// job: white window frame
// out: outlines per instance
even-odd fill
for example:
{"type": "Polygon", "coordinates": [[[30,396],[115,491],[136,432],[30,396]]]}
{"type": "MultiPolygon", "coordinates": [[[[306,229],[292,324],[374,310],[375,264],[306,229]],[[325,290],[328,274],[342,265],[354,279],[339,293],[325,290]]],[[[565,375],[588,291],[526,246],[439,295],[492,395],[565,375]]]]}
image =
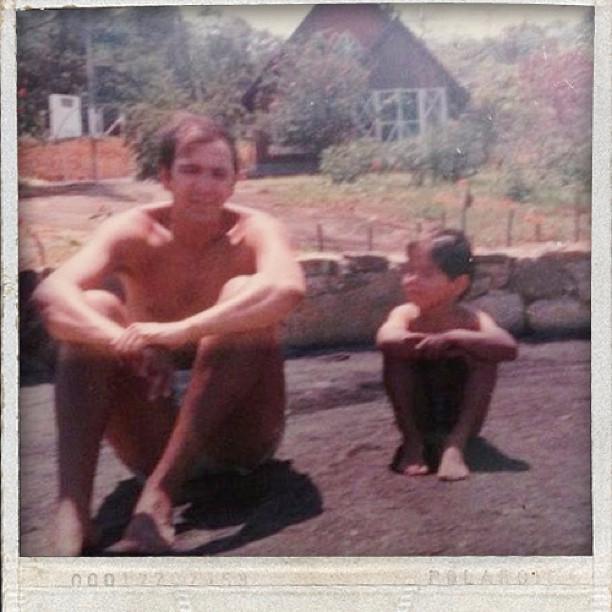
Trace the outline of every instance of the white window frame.
{"type": "Polygon", "coordinates": [[[357,112],[356,123],[361,130],[364,136],[369,136],[382,141],[391,141],[412,136],[423,135],[429,126],[438,124],[443,125],[448,121],[448,109],[446,88],[441,87],[433,88],[411,88],[375,89],[370,92],[361,109],[357,112]],[[416,96],[416,118],[404,117],[402,99],[406,94],[416,96]],[[382,116],[384,105],[389,103],[394,104],[397,111],[394,119],[387,119],[382,116]]]}

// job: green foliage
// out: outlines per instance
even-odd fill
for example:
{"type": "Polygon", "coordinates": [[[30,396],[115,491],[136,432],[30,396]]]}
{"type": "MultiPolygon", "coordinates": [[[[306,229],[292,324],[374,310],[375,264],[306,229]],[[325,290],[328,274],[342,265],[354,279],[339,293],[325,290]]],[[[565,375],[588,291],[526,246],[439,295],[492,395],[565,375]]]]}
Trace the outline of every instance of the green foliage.
{"type": "Polygon", "coordinates": [[[499,169],[506,191],[521,199],[541,188],[550,192],[553,188],[589,193],[591,172],[592,42],[593,23],[591,17],[577,24],[555,23],[542,27],[525,24],[507,29],[499,39],[474,40],[459,39],[450,44],[438,46],[435,50],[442,61],[470,92],[472,102],[487,112],[482,117],[490,116],[491,133],[482,132],[486,156],[499,169]]]}
{"type": "Polygon", "coordinates": [[[48,96],[52,93],[71,95],[79,95],[84,92],[86,83],[85,64],[85,49],[82,26],[79,22],[79,11],[64,9],[60,11],[38,10],[17,11],[17,58],[18,70],[17,87],[18,93],[17,116],[18,134],[39,137],[44,136],[47,130],[48,96]]]}
{"type": "Polygon", "coordinates": [[[504,196],[516,202],[524,202],[528,201],[533,192],[533,187],[528,182],[524,172],[519,168],[508,168],[502,177],[501,182],[504,196]]]}
{"type": "Polygon", "coordinates": [[[127,137],[137,156],[141,176],[150,176],[156,172],[154,133],[169,113],[180,109],[209,114],[242,130],[249,119],[240,99],[246,88],[256,77],[278,47],[278,40],[265,32],[256,32],[242,20],[220,16],[217,10],[207,7],[131,7],[127,8],[24,11],[19,13],[18,85],[19,89],[19,134],[45,135],[47,120],[46,114],[49,93],[84,95],[87,91],[85,33],[90,31],[93,63],[95,67],[95,98],[98,106],[108,105],[123,110],[127,117],[127,137]]]}
{"type": "Polygon", "coordinates": [[[330,146],[323,151],[320,163],[320,171],[331,178],[334,183],[351,182],[374,169],[374,161],[380,157],[383,147],[382,143],[373,139],[361,139],[344,144],[330,146]]]}
{"type": "Polygon", "coordinates": [[[262,93],[259,102],[259,108],[265,111],[259,117],[259,127],[271,134],[274,142],[281,145],[299,147],[304,150],[317,154],[330,146],[339,144],[354,135],[354,110],[367,91],[368,72],[359,60],[359,51],[357,45],[347,47],[346,40],[320,35],[292,47],[286,47],[274,67],[269,73],[268,80],[259,88],[262,93]]]}
{"type": "Polygon", "coordinates": [[[383,143],[372,139],[360,139],[325,149],[321,158],[320,171],[330,176],[334,182],[349,182],[368,172],[383,172],[398,171],[410,173],[415,184],[421,185],[428,174],[434,182],[445,180],[453,182],[460,178],[473,175],[488,160],[488,150],[494,137],[486,124],[481,121],[478,112],[473,117],[468,115],[463,121],[451,122],[443,129],[432,130],[420,138],[408,138],[392,142],[383,143]]]}

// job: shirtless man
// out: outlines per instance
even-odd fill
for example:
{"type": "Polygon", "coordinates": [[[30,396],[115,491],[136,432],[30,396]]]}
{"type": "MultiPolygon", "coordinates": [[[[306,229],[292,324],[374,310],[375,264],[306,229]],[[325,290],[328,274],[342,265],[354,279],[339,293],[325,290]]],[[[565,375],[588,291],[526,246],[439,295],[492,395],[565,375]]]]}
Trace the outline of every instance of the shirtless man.
{"type": "Polygon", "coordinates": [[[232,138],[210,119],[182,113],[161,136],[159,175],[163,185],[172,195],[172,203],[141,206],[105,221],[80,251],[41,283],[34,296],[49,332],[61,343],[56,375],[55,402],[59,439],[59,498],[55,536],[57,555],[78,555],[93,540],[90,512],[93,481],[102,437],[106,437],[125,465],[147,478],[117,552],[159,553],[169,550],[173,544],[172,505],[183,483],[198,468],[250,470],[271,457],[279,444],[284,424],[284,374],[275,328],[302,299],[305,288],[301,269],[294,259],[283,226],[264,213],[226,203],[233,192],[237,176],[237,156],[232,138]],[[174,366],[190,354],[191,380],[179,405],[171,394],[174,366]],[[104,289],[119,280],[121,291],[113,293],[104,289]]]}

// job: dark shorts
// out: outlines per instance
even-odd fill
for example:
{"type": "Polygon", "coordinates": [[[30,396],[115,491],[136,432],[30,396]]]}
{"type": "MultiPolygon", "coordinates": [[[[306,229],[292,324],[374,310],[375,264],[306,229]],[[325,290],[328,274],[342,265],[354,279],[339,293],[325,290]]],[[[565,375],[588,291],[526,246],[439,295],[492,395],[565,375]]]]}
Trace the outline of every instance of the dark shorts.
{"type": "Polygon", "coordinates": [[[418,408],[416,412],[417,424],[423,432],[445,434],[449,433],[455,425],[459,417],[468,371],[467,363],[461,358],[449,358],[438,360],[425,360],[416,362],[415,367],[417,376],[416,401],[418,408]]]}

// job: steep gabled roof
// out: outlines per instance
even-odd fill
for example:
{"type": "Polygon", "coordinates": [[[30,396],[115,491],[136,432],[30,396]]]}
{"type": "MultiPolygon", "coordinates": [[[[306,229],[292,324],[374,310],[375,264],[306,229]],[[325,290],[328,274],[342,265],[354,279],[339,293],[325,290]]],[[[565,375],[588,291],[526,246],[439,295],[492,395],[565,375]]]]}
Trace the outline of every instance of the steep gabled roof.
{"type": "Polygon", "coordinates": [[[298,43],[302,40],[306,40],[317,33],[322,32],[348,33],[367,50],[379,40],[381,34],[392,19],[378,4],[322,4],[315,5],[288,39],[288,43],[298,43]]]}
{"type": "MultiPolygon", "coordinates": [[[[444,86],[448,89],[451,115],[457,114],[467,103],[470,95],[455,80],[422,42],[402,22],[398,17],[394,18],[378,4],[321,4],[314,6],[292,34],[285,44],[298,44],[321,32],[341,34],[347,33],[363,47],[370,69],[370,86],[377,89],[406,87],[410,88],[444,86]]],[[[245,93],[241,101],[249,110],[253,110],[256,97],[263,79],[263,74],[274,69],[279,57],[273,59],[245,93]]]]}
{"type": "Polygon", "coordinates": [[[402,87],[412,88],[431,87],[433,82],[447,88],[452,114],[462,110],[469,98],[469,94],[450,74],[438,59],[426,46],[423,41],[412,33],[399,18],[395,18],[387,26],[370,50],[371,71],[370,76],[370,86],[374,89],[382,89],[402,87]]]}

